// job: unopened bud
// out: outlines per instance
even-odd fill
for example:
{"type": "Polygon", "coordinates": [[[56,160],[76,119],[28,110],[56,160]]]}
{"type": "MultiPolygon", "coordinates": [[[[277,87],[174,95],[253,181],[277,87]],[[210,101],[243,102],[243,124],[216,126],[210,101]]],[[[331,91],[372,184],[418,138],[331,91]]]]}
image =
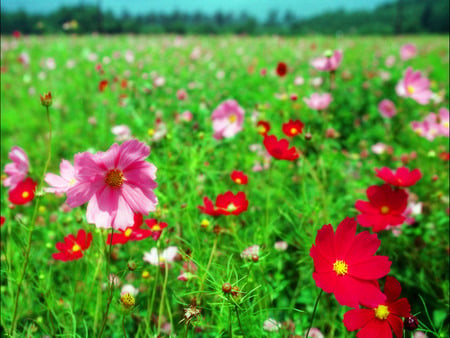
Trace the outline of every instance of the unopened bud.
{"type": "Polygon", "coordinates": [[[132,271],[134,271],[136,268],[136,263],[133,261],[128,261],[127,265],[129,270],[132,271]]]}
{"type": "Polygon", "coordinates": [[[43,95],[45,96],[40,95],[41,104],[46,107],[50,107],[52,104],[52,96],[50,91],[46,94],[43,95]]]}
{"type": "Polygon", "coordinates": [[[305,140],[310,141],[312,138],[312,134],[310,132],[306,132],[304,136],[305,140]]]}
{"type": "Polygon", "coordinates": [[[408,330],[412,331],[417,329],[419,325],[418,319],[414,316],[411,316],[404,319],[404,326],[406,330],[408,330]]]}
{"type": "Polygon", "coordinates": [[[232,288],[231,284],[227,282],[226,282],[225,283],[224,282],[222,286],[222,290],[224,293],[228,293],[227,294],[231,292],[232,288]]]}

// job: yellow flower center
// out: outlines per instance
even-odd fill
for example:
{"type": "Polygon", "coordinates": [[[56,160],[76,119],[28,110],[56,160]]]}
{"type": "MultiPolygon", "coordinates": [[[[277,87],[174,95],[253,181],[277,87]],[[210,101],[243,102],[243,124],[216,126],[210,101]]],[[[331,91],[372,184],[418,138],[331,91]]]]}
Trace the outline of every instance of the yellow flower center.
{"type": "Polygon", "coordinates": [[[336,273],[337,275],[342,276],[346,275],[348,272],[348,265],[342,260],[337,260],[333,265],[333,269],[336,273]]]}
{"type": "Polygon", "coordinates": [[[151,230],[156,231],[160,231],[161,229],[160,225],[158,224],[156,224],[152,226],[151,230]]]}
{"type": "Polygon", "coordinates": [[[154,135],[155,132],[153,128],[150,128],[147,132],[150,137],[154,135]]]}
{"type": "Polygon", "coordinates": [[[449,122],[447,121],[443,122],[442,124],[445,128],[449,128],[449,122]]]}
{"type": "Polygon", "coordinates": [[[233,114],[228,117],[228,118],[231,123],[233,123],[237,120],[237,116],[234,114],[233,114]]]}
{"type": "Polygon", "coordinates": [[[144,270],[142,273],[142,277],[145,278],[149,278],[150,277],[150,273],[148,271],[144,270]]]}
{"type": "Polygon", "coordinates": [[[294,135],[295,134],[297,134],[297,129],[295,128],[291,128],[290,131],[290,133],[294,135]]]}
{"type": "Polygon", "coordinates": [[[117,169],[113,169],[109,171],[108,171],[105,178],[105,183],[109,185],[110,187],[114,188],[118,188],[122,185],[124,180],[124,176],[121,170],[117,169]]]}
{"type": "Polygon", "coordinates": [[[387,306],[385,305],[380,305],[375,309],[375,317],[381,320],[385,320],[387,319],[389,315],[389,311],[387,306]]]}
{"type": "Polygon", "coordinates": [[[130,237],[130,236],[132,233],[133,232],[131,228],[127,228],[124,234],[126,237],[130,237]]]}
{"type": "Polygon", "coordinates": [[[241,184],[242,182],[243,181],[239,178],[236,178],[235,181],[237,184],[241,184]]]}
{"type": "Polygon", "coordinates": [[[267,133],[265,132],[267,131],[265,126],[261,125],[258,127],[258,133],[263,134],[267,133]]]}
{"type": "Polygon", "coordinates": [[[226,210],[229,212],[232,212],[236,210],[238,208],[232,203],[231,203],[227,206],[226,210]]]}
{"type": "Polygon", "coordinates": [[[390,210],[388,206],[382,206],[380,210],[383,215],[388,214],[390,210]]]}
{"type": "Polygon", "coordinates": [[[201,226],[201,227],[205,228],[209,226],[210,224],[210,223],[207,219],[203,219],[200,224],[201,226]]]}
{"type": "Polygon", "coordinates": [[[411,86],[407,86],[407,90],[409,94],[413,94],[415,92],[415,88],[414,87],[410,85],[411,86]]]}
{"type": "Polygon", "coordinates": [[[77,252],[81,250],[81,247],[76,243],[75,243],[72,248],[72,252],[77,252]]]}
{"type": "Polygon", "coordinates": [[[121,296],[121,301],[124,307],[126,308],[130,308],[134,306],[135,304],[135,299],[131,294],[127,293],[121,296]]]}
{"type": "Polygon", "coordinates": [[[68,185],[71,186],[75,185],[76,181],[75,178],[73,178],[69,181],[68,185]]]}
{"type": "Polygon", "coordinates": [[[23,197],[21,198],[25,198],[24,199],[29,197],[30,195],[28,191],[24,191],[21,196],[23,197]]]}

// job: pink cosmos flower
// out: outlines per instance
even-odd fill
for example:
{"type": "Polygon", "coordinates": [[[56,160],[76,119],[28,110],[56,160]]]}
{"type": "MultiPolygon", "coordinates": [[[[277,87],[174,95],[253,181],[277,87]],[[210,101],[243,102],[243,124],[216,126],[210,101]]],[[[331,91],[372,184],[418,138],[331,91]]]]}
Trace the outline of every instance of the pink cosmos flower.
{"type": "Polygon", "coordinates": [[[178,100],[183,101],[181,100],[186,100],[188,96],[187,91],[183,89],[179,89],[176,94],[178,100]]]}
{"type": "Polygon", "coordinates": [[[396,87],[397,94],[401,97],[409,97],[417,102],[422,105],[428,104],[430,99],[433,94],[429,89],[430,85],[430,81],[425,77],[422,76],[421,71],[414,72],[409,66],[405,73],[404,78],[400,80],[396,87]]]}
{"type": "Polygon", "coordinates": [[[423,137],[431,141],[438,136],[442,136],[449,137],[449,112],[447,108],[442,108],[439,110],[439,114],[431,113],[426,117],[424,121],[420,122],[416,121],[411,122],[411,127],[418,135],[423,137]]]}
{"type": "Polygon", "coordinates": [[[414,58],[417,54],[417,47],[413,44],[409,43],[404,45],[403,45],[400,50],[400,55],[402,60],[405,61],[409,59],[414,58]]]}
{"type": "Polygon", "coordinates": [[[391,100],[385,99],[379,103],[378,108],[379,111],[382,116],[387,118],[391,118],[397,114],[396,108],[394,104],[391,100]]]}
{"type": "Polygon", "coordinates": [[[324,56],[319,57],[314,59],[311,63],[311,65],[315,68],[320,71],[335,71],[341,63],[343,55],[341,51],[335,50],[334,52],[332,51],[326,51],[324,56]]]}
{"type": "Polygon", "coordinates": [[[158,201],[153,191],[156,187],[156,167],[144,159],[150,155],[150,147],[136,140],[125,141],[122,145],[113,144],[107,152],[100,152],[93,154],[86,152],[75,155],[75,174],[76,184],[66,191],[68,204],[73,208],[88,202],[87,211],[87,222],[102,228],[108,228],[112,227],[117,230],[124,230],[134,224],[134,212],[147,215],[150,211],[154,211],[158,201]]]}
{"type": "Polygon", "coordinates": [[[9,188],[10,190],[14,189],[17,185],[25,179],[28,174],[29,168],[29,161],[27,156],[23,149],[17,146],[13,146],[10,151],[8,155],[9,159],[13,162],[5,165],[5,172],[8,176],[3,182],[4,186],[9,188]]]}
{"type": "Polygon", "coordinates": [[[373,145],[372,145],[371,149],[374,154],[380,155],[386,153],[392,154],[393,150],[394,149],[390,146],[380,142],[377,143],[373,145]]]}
{"type": "Polygon", "coordinates": [[[444,136],[449,137],[449,110],[446,108],[441,108],[438,113],[437,120],[440,126],[440,135],[444,136]]]}
{"type": "Polygon", "coordinates": [[[304,98],[304,102],[312,109],[317,110],[323,110],[327,108],[331,102],[332,98],[331,94],[327,93],[322,94],[316,93],[312,93],[314,94],[311,94],[310,98],[304,98]]]}
{"type": "Polygon", "coordinates": [[[169,246],[169,247],[165,249],[161,252],[158,252],[158,248],[154,247],[149,251],[151,252],[145,252],[144,255],[143,260],[151,264],[151,265],[160,266],[165,266],[165,263],[170,263],[175,261],[178,256],[178,248],[175,246],[169,246]]]}
{"type": "Polygon", "coordinates": [[[45,176],[45,182],[51,186],[51,187],[44,188],[44,192],[53,193],[57,195],[62,195],[71,187],[76,183],[75,174],[75,170],[72,164],[68,161],[63,159],[60,164],[60,176],[52,173],[47,173],[45,176]]]}
{"type": "Polygon", "coordinates": [[[263,329],[268,332],[278,332],[281,327],[281,324],[274,319],[272,318],[268,318],[270,319],[265,320],[263,324],[263,329]]]}
{"type": "Polygon", "coordinates": [[[223,102],[213,111],[212,116],[214,133],[213,137],[218,140],[225,138],[229,138],[235,135],[243,129],[244,115],[244,111],[235,100],[227,100],[223,102]]]}
{"type": "Polygon", "coordinates": [[[258,245],[252,245],[244,250],[241,254],[241,258],[245,260],[254,260],[258,258],[259,258],[260,250],[260,246],[258,245]]]}

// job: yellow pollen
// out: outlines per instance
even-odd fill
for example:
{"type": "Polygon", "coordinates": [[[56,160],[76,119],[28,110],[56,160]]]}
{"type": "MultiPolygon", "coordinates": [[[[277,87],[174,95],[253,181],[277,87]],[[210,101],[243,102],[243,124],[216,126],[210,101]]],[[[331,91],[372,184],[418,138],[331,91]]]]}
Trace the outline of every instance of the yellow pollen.
{"type": "Polygon", "coordinates": [[[24,191],[22,194],[22,198],[28,198],[30,195],[28,191],[24,191]]]}
{"type": "Polygon", "coordinates": [[[73,177],[69,182],[68,184],[69,186],[73,186],[76,182],[76,181],[73,177]]]}
{"type": "Polygon", "coordinates": [[[265,126],[261,125],[258,127],[258,133],[263,134],[267,132],[265,131],[267,131],[265,126]]]}
{"type": "Polygon", "coordinates": [[[228,117],[228,118],[231,123],[233,123],[237,120],[237,116],[233,114],[228,117]]]}
{"type": "Polygon", "coordinates": [[[210,223],[207,219],[203,219],[200,224],[201,226],[201,227],[205,228],[209,226],[210,224],[210,223]]]}
{"type": "Polygon", "coordinates": [[[77,252],[81,250],[81,247],[77,244],[75,243],[72,248],[72,252],[77,252]]]}
{"type": "Polygon", "coordinates": [[[415,88],[412,86],[407,86],[407,90],[409,94],[413,94],[415,92],[415,88]]]}
{"type": "Polygon", "coordinates": [[[388,206],[382,206],[380,210],[383,215],[388,214],[390,210],[388,206]]]}
{"type": "Polygon", "coordinates": [[[155,132],[153,128],[152,128],[147,131],[147,132],[149,136],[153,136],[155,132]]]}
{"type": "Polygon", "coordinates": [[[241,184],[242,182],[243,181],[239,178],[236,178],[235,181],[237,184],[241,184]]]}
{"type": "Polygon", "coordinates": [[[385,305],[380,305],[375,309],[375,317],[381,320],[385,320],[387,319],[389,315],[389,311],[387,306],[385,305]]]}
{"type": "Polygon", "coordinates": [[[342,276],[346,275],[348,271],[348,266],[345,262],[341,260],[337,260],[333,265],[333,269],[336,273],[337,275],[342,276]]]}
{"type": "Polygon", "coordinates": [[[231,203],[227,206],[226,210],[229,212],[232,212],[236,210],[238,208],[232,203],[231,203]]]}
{"type": "Polygon", "coordinates": [[[130,237],[130,236],[132,233],[133,232],[131,228],[127,228],[124,234],[126,237],[130,237]]]}
{"type": "Polygon", "coordinates": [[[156,224],[152,226],[151,230],[156,231],[160,231],[161,229],[160,225],[158,224],[156,224]]]}
{"type": "Polygon", "coordinates": [[[134,306],[135,304],[135,299],[131,294],[127,293],[123,295],[122,295],[120,299],[125,308],[130,308],[134,306]]]}
{"type": "Polygon", "coordinates": [[[290,131],[291,134],[297,134],[297,129],[295,128],[291,128],[290,131]]]}
{"type": "Polygon", "coordinates": [[[123,184],[124,178],[122,171],[118,169],[113,169],[109,171],[108,171],[105,178],[105,183],[109,185],[110,187],[114,188],[118,188],[123,184]]]}

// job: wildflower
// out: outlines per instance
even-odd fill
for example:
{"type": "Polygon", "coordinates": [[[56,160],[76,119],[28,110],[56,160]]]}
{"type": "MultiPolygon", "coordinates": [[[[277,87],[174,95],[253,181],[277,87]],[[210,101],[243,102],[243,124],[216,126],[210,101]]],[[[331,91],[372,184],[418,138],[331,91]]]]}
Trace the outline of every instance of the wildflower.
{"type": "Polygon", "coordinates": [[[266,320],[265,319],[263,326],[264,330],[268,332],[278,332],[282,325],[275,320],[276,319],[270,318],[266,320]]]}
{"type": "Polygon", "coordinates": [[[184,318],[179,322],[183,322],[183,320],[186,324],[187,325],[195,318],[196,321],[201,312],[201,310],[196,308],[196,305],[190,304],[191,305],[187,308],[184,308],[184,318]]]}
{"type": "Polygon", "coordinates": [[[269,122],[260,120],[262,121],[258,121],[257,126],[258,133],[264,136],[268,135],[267,134],[270,130],[270,126],[269,122]]]}
{"type": "Polygon", "coordinates": [[[231,178],[235,183],[240,185],[244,185],[248,183],[248,177],[243,172],[235,170],[233,170],[233,171],[230,175],[231,178]]]}
{"type": "Polygon", "coordinates": [[[275,250],[280,251],[286,251],[288,247],[288,243],[284,241],[278,241],[276,242],[275,242],[274,246],[275,250]]]}
{"type": "Polygon", "coordinates": [[[33,200],[35,196],[35,191],[37,183],[30,178],[26,178],[25,180],[17,184],[14,189],[12,189],[8,192],[9,196],[9,201],[16,205],[22,205],[27,203],[33,200]]]}
{"type": "Polygon", "coordinates": [[[277,75],[280,77],[284,77],[287,73],[287,64],[283,62],[279,62],[277,65],[276,70],[277,75]]]}
{"type": "Polygon", "coordinates": [[[436,117],[436,121],[439,125],[440,126],[439,130],[439,134],[442,136],[449,137],[449,132],[450,134],[449,128],[450,124],[449,119],[450,121],[449,114],[449,110],[445,108],[440,108],[437,116],[436,117]]]}
{"type": "Polygon", "coordinates": [[[167,223],[163,222],[159,222],[155,219],[148,219],[144,221],[151,230],[151,236],[155,241],[159,239],[162,233],[162,230],[166,228],[167,227],[167,223]]]}
{"type": "Polygon", "coordinates": [[[89,248],[92,240],[92,234],[90,233],[86,234],[85,229],[80,229],[77,234],[77,237],[71,234],[65,237],[63,242],[58,242],[56,245],[56,249],[60,251],[60,252],[52,254],[52,256],[55,260],[68,261],[79,259],[83,257],[84,251],[89,248]]]}
{"type": "Polygon", "coordinates": [[[135,288],[133,285],[129,284],[126,284],[122,286],[121,291],[121,295],[128,294],[129,294],[134,297],[136,297],[139,292],[139,289],[135,288]]]}
{"type": "Polygon", "coordinates": [[[112,233],[112,242],[111,239],[111,234],[108,234],[108,237],[106,243],[108,246],[110,243],[113,245],[120,244],[124,244],[130,241],[139,241],[149,237],[153,234],[150,230],[142,229],[140,228],[143,223],[143,218],[142,214],[136,213],[134,215],[134,224],[130,227],[128,227],[124,230],[120,230],[119,229],[120,233],[112,233]]]}
{"type": "Polygon", "coordinates": [[[143,260],[151,264],[151,265],[160,266],[165,266],[165,263],[170,263],[175,261],[175,260],[178,256],[178,248],[174,246],[170,246],[164,250],[160,253],[158,253],[158,248],[154,247],[149,251],[151,252],[145,252],[144,255],[143,260]]]}
{"type": "Polygon", "coordinates": [[[343,322],[348,331],[360,330],[357,334],[358,338],[378,336],[387,337],[392,337],[392,329],[397,338],[403,338],[403,322],[401,317],[410,317],[410,305],[406,298],[396,299],[400,296],[401,288],[400,283],[393,277],[387,276],[384,291],[386,297],[386,301],[380,302],[374,306],[366,305],[371,309],[354,309],[345,313],[343,322]]]}
{"type": "Polygon", "coordinates": [[[8,176],[3,182],[4,187],[9,187],[9,189],[13,189],[21,182],[25,179],[28,174],[29,168],[29,161],[27,156],[24,150],[17,146],[13,146],[10,151],[8,155],[9,159],[13,162],[5,165],[4,171],[8,176]]]}
{"type": "Polygon", "coordinates": [[[196,277],[195,274],[197,272],[198,268],[193,261],[187,261],[183,263],[183,266],[178,277],[177,278],[178,280],[185,281],[189,280],[192,278],[196,277]]]}
{"type": "Polygon", "coordinates": [[[284,139],[277,140],[276,136],[272,135],[269,136],[265,136],[263,143],[266,149],[270,155],[277,159],[283,160],[294,161],[300,156],[295,147],[291,147],[289,150],[289,144],[288,140],[284,139]]]}
{"type": "Polygon", "coordinates": [[[331,72],[336,70],[340,64],[342,60],[343,55],[341,51],[336,50],[334,51],[326,51],[324,56],[316,58],[311,62],[311,65],[315,68],[320,71],[327,71],[331,72]]]}
{"type": "Polygon", "coordinates": [[[377,143],[373,145],[372,145],[371,149],[374,154],[380,155],[386,153],[392,154],[393,150],[393,148],[392,147],[380,142],[377,143]]]}
{"type": "Polygon", "coordinates": [[[430,81],[419,72],[414,72],[409,66],[405,73],[404,78],[400,80],[396,87],[397,94],[401,97],[409,97],[417,102],[422,105],[428,104],[429,101],[433,93],[429,89],[430,85],[430,81]]]}
{"type": "Polygon", "coordinates": [[[420,169],[415,169],[410,171],[408,168],[404,167],[398,168],[394,173],[390,168],[384,167],[380,169],[374,168],[377,173],[376,176],[380,178],[385,181],[385,182],[394,186],[401,187],[408,187],[416,184],[418,180],[420,180],[422,176],[420,169]]]}
{"type": "Polygon", "coordinates": [[[204,206],[198,206],[201,212],[212,216],[225,215],[237,215],[247,210],[248,206],[248,201],[244,192],[238,192],[235,196],[231,191],[227,191],[226,193],[218,195],[216,199],[215,206],[212,202],[208,197],[204,197],[204,206]]]}
{"type": "Polygon", "coordinates": [[[331,225],[325,225],[318,231],[315,243],[309,252],[314,261],[314,268],[313,277],[318,287],[329,293],[333,293],[340,304],[345,306],[356,307],[360,304],[376,305],[385,301],[387,297],[380,291],[376,280],[383,277],[389,273],[391,263],[386,256],[373,256],[381,242],[375,234],[370,234],[366,231],[355,236],[357,224],[355,220],[347,217],[337,226],[335,234],[331,225]]]}
{"type": "Polygon", "coordinates": [[[244,115],[244,111],[235,100],[226,100],[219,105],[213,112],[211,117],[213,122],[213,127],[214,133],[213,137],[218,140],[225,138],[229,138],[234,136],[243,129],[244,115]]]}
{"type": "Polygon", "coordinates": [[[407,206],[407,193],[402,189],[393,190],[390,185],[385,184],[381,186],[370,186],[367,190],[367,196],[370,202],[359,200],[355,203],[355,208],[362,213],[357,216],[358,223],[362,226],[367,227],[372,227],[372,231],[377,232],[386,229],[388,225],[394,226],[403,224],[405,217],[403,214],[407,206]]]}
{"type": "Polygon", "coordinates": [[[134,307],[135,305],[135,297],[129,293],[121,293],[120,301],[126,311],[134,307]]]}
{"type": "Polygon", "coordinates": [[[132,135],[131,134],[131,129],[126,125],[117,125],[111,128],[111,132],[115,135],[115,140],[119,142],[125,141],[131,139],[132,135]]]}
{"type": "Polygon", "coordinates": [[[42,105],[46,107],[50,107],[52,104],[52,96],[50,91],[46,94],[43,95],[45,96],[40,95],[40,100],[42,105]]]}
{"type": "Polygon", "coordinates": [[[241,254],[241,258],[245,260],[252,260],[257,261],[259,258],[259,253],[260,249],[259,245],[252,245],[244,250],[241,254]]]}
{"type": "Polygon", "coordinates": [[[103,92],[106,88],[108,86],[108,82],[107,80],[103,80],[99,82],[98,88],[100,92],[103,92]]]}
{"type": "Polygon", "coordinates": [[[93,154],[86,152],[75,155],[75,173],[76,184],[66,191],[68,204],[73,208],[83,204],[89,201],[87,208],[87,222],[102,228],[112,227],[117,230],[123,230],[133,225],[134,212],[145,214],[156,210],[157,199],[153,191],[156,187],[156,167],[144,159],[150,155],[150,148],[143,143],[136,140],[130,140],[121,145],[113,144],[107,152],[100,152],[93,154]]]}
{"type": "Polygon", "coordinates": [[[283,124],[282,126],[282,130],[285,135],[289,137],[293,137],[302,133],[304,125],[302,121],[298,120],[294,121],[292,119],[288,122],[283,124]]]}
{"type": "Polygon", "coordinates": [[[404,45],[403,45],[400,50],[400,55],[402,60],[405,61],[415,57],[417,54],[417,49],[416,45],[409,43],[404,45]]]}
{"type": "Polygon", "coordinates": [[[419,323],[417,317],[413,316],[409,316],[404,319],[404,326],[406,330],[413,331],[417,329],[419,325],[419,323]]]}
{"type": "Polygon", "coordinates": [[[60,176],[56,175],[52,173],[47,173],[45,176],[45,182],[52,187],[43,188],[45,192],[52,193],[59,195],[63,194],[76,183],[75,174],[75,170],[72,164],[68,161],[63,159],[60,164],[60,176]]]}
{"type": "Polygon", "coordinates": [[[397,114],[396,108],[394,104],[391,100],[385,99],[379,103],[378,108],[379,111],[382,116],[387,118],[391,118],[397,114]]]}
{"type": "Polygon", "coordinates": [[[312,93],[314,94],[311,94],[310,98],[304,98],[304,101],[311,109],[318,110],[318,111],[327,109],[332,100],[332,98],[331,94],[327,93],[322,94],[316,93],[312,93]]]}
{"type": "Polygon", "coordinates": [[[324,338],[324,336],[322,332],[317,328],[312,327],[309,332],[308,337],[315,338],[324,338]]]}
{"type": "Polygon", "coordinates": [[[187,90],[181,89],[177,91],[176,95],[178,100],[183,101],[181,100],[186,100],[188,96],[187,92],[185,91],[187,90]]]}

